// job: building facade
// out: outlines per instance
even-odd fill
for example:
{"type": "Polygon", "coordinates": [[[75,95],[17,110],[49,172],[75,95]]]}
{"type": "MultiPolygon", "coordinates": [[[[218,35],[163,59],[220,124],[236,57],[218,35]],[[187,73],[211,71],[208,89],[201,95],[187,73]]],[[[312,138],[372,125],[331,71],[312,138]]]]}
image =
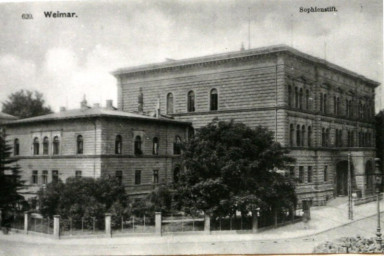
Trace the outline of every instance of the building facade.
{"type": "Polygon", "coordinates": [[[351,181],[353,190],[359,197],[369,195],[373,190],[372,173],[374,169],[375,145],[374,108],[374,90],[378,83],[324,60],[313,57],[286,46],[269,47],[189,59],[120,69],[113,72],[118,82],[118,110],[125,112],[148,112],[159,103],[161,112],[177,120],[191,122],[195,129],[204,126],[215,118],[242,122],[251,127],[264,126],[274,132],[275,140],[290,150],[290,155],[298,160],[290,168],[286,172],[298,178],[297,191],[300,200],[310,200],[315,204],[323,204],[332,197],[346,195],[348,182],[348,161],[352,175],[351,181]]]}
{"type": "Polygon", "coordinates": [[[22,192],[26,198],[34,197],[38,189],[46,184],[59,179],[64,181],[69,177],[94,177],[109,176],[116,177],[125,187],[129,195],[139,197],[146,194],[159,185],[171,183],[180,170],[180,142],[186,139],[190,123],[170,119],[159,115],[155,117],[147,115],[123,112],[114,110],[110,101],[105,109],[98,106],[90,108],[83,101],[81,109],[71,110],[62,109],[61,112],[47,115],[7,122],[5,126],[8,135],[7,139],[13,144],[13,158],[17,158],[21,169],[22,179],[26,181],[26,188],[22,192]]]}

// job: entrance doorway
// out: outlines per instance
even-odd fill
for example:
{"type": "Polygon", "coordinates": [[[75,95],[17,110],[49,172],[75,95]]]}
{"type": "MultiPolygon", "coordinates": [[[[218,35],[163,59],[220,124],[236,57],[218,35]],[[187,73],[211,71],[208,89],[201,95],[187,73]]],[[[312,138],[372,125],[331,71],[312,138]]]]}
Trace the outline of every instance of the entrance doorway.
{"type": "MultiPolygon", "coordinates": [[[[336,195],[339,196],[347,196],[348,194],[348,161],[340,161],[336,166],[336,195]]],[[[351,170],[352,188],[353,186],[353,167],[351,163],[351,170]]]]}

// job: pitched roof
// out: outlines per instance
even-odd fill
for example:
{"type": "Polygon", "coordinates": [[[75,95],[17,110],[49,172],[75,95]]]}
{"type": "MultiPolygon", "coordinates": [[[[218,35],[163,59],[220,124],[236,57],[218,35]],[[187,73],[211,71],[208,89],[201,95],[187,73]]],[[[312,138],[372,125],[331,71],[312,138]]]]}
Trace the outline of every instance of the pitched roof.
{"type": "Polygon", "coordinates": [[[0,120],[16,120],[17,118],[17,117],[1,112],[0,113],[0,120]]]}
{"type": "Polygon", "coordinates": [[[24,123],[30,123],[52,121],[59,120],[78,119],[83,118],[106,117],[112,117],[129,119],[144,120],[158,122],[164,122],[177,123],[186,125],[191,124],[188,122],[180,121],[172,119],[162,116],[158,118],[141,114],[125,112],[111,109],[103,108],[87,108],[83,109],[79,109],[67,110],[55,113],[39,116],[28,118],[9,121],[6,122],[7,125],[19,124],[24,123]]]}
{"type": "Polygon", "coordinates": [[[286,45],[275,45],[273,46],[263,47],[252,49],[225,53],[185,59],[168,61],[166,62],[143,65],[133,67],[121,68],[116,70],[111,73],[116,76],[125,74],[155,70],[185,66],[209,62],[232,59],[240,58],[250,56],[268,54],[282,52],[286,52],[291,54],[319,64],[359,79],[375,86],[381,84],[373,80],[367,78],[359,74],[332,63],[320,58],[315,57],[297,50],[293,48],[286,45]]]}

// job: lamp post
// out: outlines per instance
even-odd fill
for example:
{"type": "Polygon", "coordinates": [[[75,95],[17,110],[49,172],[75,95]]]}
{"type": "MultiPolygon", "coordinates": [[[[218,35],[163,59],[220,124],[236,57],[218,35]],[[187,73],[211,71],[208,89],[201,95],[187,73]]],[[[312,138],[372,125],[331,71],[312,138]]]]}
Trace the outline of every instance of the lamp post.
{"type": "Polygon", "coordinates": [[[379,163],[380,159],[376,158],[375,161],[375,181],[377,196],[377,230],[376,234],[377,238],[376,239],[379,246],[380,251],[382,247],[382,240],[381,236],[382,236],[381,232],[380,221],[380,192],[382,180],[382,175],[379,167],[379,163]]]}

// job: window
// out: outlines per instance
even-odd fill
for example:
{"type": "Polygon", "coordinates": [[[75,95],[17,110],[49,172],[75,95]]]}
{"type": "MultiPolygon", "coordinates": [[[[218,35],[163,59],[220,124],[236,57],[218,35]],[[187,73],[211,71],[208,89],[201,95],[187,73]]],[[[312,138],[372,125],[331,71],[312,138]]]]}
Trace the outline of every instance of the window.
{"type": "Polygon", "coordinates": [[[303,90],[304,89],[300,88],[299,93],[299,109],[302,109],[303,107],[303,90]]]}
{"type": "Polygon", "coordinates": [[[296,146],[301,146],[301,142],[300,125],[297,125],[296,130],[296,146]]]}
{"type": "Polygon", "coordinates": [[[174,113],[173,100],[173,95],[172,93],[168,93],[167,98],[167,114],[172,114],[174,113]]]}
{"type": "Polygon", "coordinates": [[[115,154],[122,154],[122,137],[121,135],[117,135],[115,139],[115,154]]]}
{"type": "Polygon", "coordinates": [[[295,107],[298,108],[299,104],[299,100],[298,89],[299,88],[295,87],[295,107]]]}
{"type": "Polygon", "coordinates": [[[210,109],[211,111],[215,111],[218,110],[218,94],[216,89],[212,89],[210,93],[210,109]]]}
{"type": "Polygon", "coordinates": [[[320,112],[324,113],[325,115],[327,112],[327,94],[323,93],[321,93],[320,96],[320,112]]]}
{"type": "Polygon", "coordinates": [[[14,139],[14,154],[15,156],[19,155],[20,151],[19,153],[20,148],[19,143],[19,139],[15,138],[17,139],[14,139]]]}
{"type": "Polygon", "coordinates": [[[48,171],[47,170],[43,170],[42,173],[42,184],[47,184],[48,182],[48,171]]]}
{"type": "Polygon", "coordinates": [[[38,171],[37,170],[33,170],[32,173],[32,184],[38,184],[38,171]]]}
{"type": "Polygon", "coordinates": [[[337,115],[337,99],[336,98],[338,97],[334,96],[334,114],[337,115]]]}
{"type": "Polygon", "coordinates": [[[77,154],[83,154],[83,139],[82,135],[78,135],[77,138],[77,154]]]}
{"type": "Polygon", "coordinates": [[[293,148],[294,144],[294,131],[295,133],[294,129],[294,125],[292,123],[290,126],[290,138],[289,136],[290,140],[290,146],[292,146],[293,148]]]}
{"type": "Polygon", "coordinates": [[[308,138],[307,143],[308,147],[311,147],[312,133],[312,131],[311,126],[308,126],[308,132],[307,136],[308,138]]]}
{"type": "Polygon", "coordinates": [[[119,185],[123,184],[122,183],[122,181],[123,175],[121,170],[119,170],[115,172],[115,176],[117,180],[119,185]]]}
{"type": "Polygon", "coordinates": [[[304,167],[303,166],[299,166],[299,183],[303,183],[304,181],[304,167]]]}
{"type": "Polygon", "coordinates": [[[81,178],[82,176],[82,171],[80,170],[76,170],[75,173],[75,177],[77,178],[81,178]]]}
{"type": "Polygon", "coordinates": [[[134,154],[137,155],[141,155],[143,154],[142,149],[142,141],[140,136],[136,136],[134,142],[134,154]]]}
{"type": "Polygon", "coordinates": [[[323,110],[324,114],[327,114],[327,94],[324,94],[323,97],[323,102],[324,100],[323,105],[324,109],[323,110]]]}
{"type": "Polygon", "coordinates": [[[59,177],[58,170],[52,170],[52,182],[56,183],[57,182],[58,182],[59,177]]]}
{"type": "Polygon", "coordinates": [[[320,112],[323,112],[323,93],[320,93],[320,112]]]}
{"type": "Polygon", "coordinates": [[[39,155],[39,140],[36,136],[33,141],[33,154],[35,155],[39,155]]]}
{"type": "Polygon", "coordinates": [[[313,171],[312,170],[312,166],[308,166],[308,171],[307,182],[310,183],[312,182],[313,171]]]}
{"type": "Polygon", "coordinates": [[[179,181],[180,169],[181,168],[177,167],[174,169],[173,176],[173,182],[176,183],[179,181]]]}
{"type": "Polygon", "coordinates": [[[289,166],[289,176],[293,178],[295,177],[295,167],[293,166],[289,166]]]}
{"type": "Polygon", "coordinates": [[[328,169],[327,171],[328,167],[329,166],[324,166],[323,177],[324,175],[324,182],[328,181],[328,169]]]}
{"type": "Polygon", "coordinates": [[[347,98],[345,104],[346,102],[345,106],[346,104],[346,114],[345,112],[346,117],[349,117],[350,116],[349,101],[347,98]]]}
{"type": "Polygon", "coordinates": [[[135,173],[135,185],[137,185],[141,184],[141,170],[136,170],[135,173]]]}
{"type": "Polygon", "coordinates": [[[340,115],[340,111],[341,113],[340,108],[340,99],[338,96],[336,99],[336,115],[340,115]]]}
{"type": "Polygon", "coordinates": [[[60,144],[59,137],[57,136],[55,136],[53,140],[53,153],[54,155],[58,155],[59,154],[59,150],[60,144]]]}
{"type": "Polygon", "coordinates": [[[325,147],[326,145],[326,141],[325,136],[326,136],[325,132],[325,128],[322,128],[322,146],[325,147]]]}
{"type": "Polygon", "coordinates": [[[305,106],[306,110],[309,110],[309,102],[310,94],[308,88],[306,91],[306,95],[305,100],[306,98],[305,102],[305,106]]]}
{"type": "Polygon", "coordinates": [[[48,137],[44,137],[43,142],[43,153],[44,155],[48,155],[49,147],[49,141],[48,137]]]}
{"type": "Polygon", "coordinates": [[[154,137],[153,140],[153,155],[158,155],[159,153],[159,139],[156,137],[154,137]]]}
{"type": "Polygon", "coordinates": [[[158,184],[159,182],[159,171],[157,170],[153,170],[153,182],[154,184],[158,184]]]}
{"type": "Polygon", "coordinates": [[[301,146],[305,146],[305,137],[306,139],[305,135],[306,129],[304,125],[303,124],[301,131],[301,146]]]}
{"type": "Polygon", "coordinates": [[[288,106],[290,106],[291,108],[292,104],[292,89],[290,85],[288,85],[288,106]]]}
{"type": "Polygon", "coordinates": [[[328,127],[325,132],[325,145],[326,147],[330,146],[330,130],[328,127]]]}
{"type": "Polygon", "coordinates": [[[188,94],[188,112],[194,112],[195,110],[195,95],[193,91],[190,91],[188,94]]]}
{"type": "Polygon", "coordinates": [[[176,135],[174,145],[174,150],[173,150],[175,155],[177,155],[181,154],[181,139],[178,135],[177,137],[176,135]]]}

